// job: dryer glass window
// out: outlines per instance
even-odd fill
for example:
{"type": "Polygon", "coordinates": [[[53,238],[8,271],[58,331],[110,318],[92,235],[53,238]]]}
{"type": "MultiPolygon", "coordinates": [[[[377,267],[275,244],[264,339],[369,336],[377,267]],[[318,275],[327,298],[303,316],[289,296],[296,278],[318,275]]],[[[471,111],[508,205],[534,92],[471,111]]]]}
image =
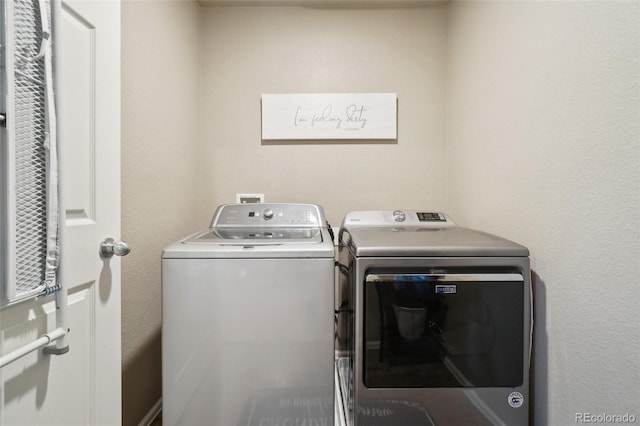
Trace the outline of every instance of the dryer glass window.
{"type": "Polygon", "coordinates": [[[521,274],[504,271],[466,271],[462,270],[401,272],[372,270],[365,275],[364,292],[365,299],[363,336],[365,341],[364,367],[363,376],[365,385],[370,388],[464,387],[515,387],[523,384],[524,312],[524,280],[521,274]]]}

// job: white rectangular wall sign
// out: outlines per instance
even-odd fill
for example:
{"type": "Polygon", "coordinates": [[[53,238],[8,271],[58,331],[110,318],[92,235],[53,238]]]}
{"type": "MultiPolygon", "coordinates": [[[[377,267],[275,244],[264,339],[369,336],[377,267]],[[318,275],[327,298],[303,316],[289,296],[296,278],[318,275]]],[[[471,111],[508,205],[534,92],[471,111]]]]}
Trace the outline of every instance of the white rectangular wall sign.
{"type": "Polygon", "coordinates": [[[262,140],[307,140],[330,139],[397,139],[397,95],[393,93],[359,93],[355,94],[262,94],[262,140]]]}

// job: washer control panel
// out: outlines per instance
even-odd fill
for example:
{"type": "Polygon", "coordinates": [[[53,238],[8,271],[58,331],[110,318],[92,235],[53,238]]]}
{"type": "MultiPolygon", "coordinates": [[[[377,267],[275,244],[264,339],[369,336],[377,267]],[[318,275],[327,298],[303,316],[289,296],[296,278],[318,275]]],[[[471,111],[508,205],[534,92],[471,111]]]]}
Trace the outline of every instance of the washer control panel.
{"type": "Polygon", "coordinates": [[[217,209],[212,221],[211,227],[258,227],[262,226],[295,227],[323,227],[325,222],[322,210],[318,205],[310,204],[259,203],[249,203],[247,204],[234,204],[222,205],[217,209]]]}

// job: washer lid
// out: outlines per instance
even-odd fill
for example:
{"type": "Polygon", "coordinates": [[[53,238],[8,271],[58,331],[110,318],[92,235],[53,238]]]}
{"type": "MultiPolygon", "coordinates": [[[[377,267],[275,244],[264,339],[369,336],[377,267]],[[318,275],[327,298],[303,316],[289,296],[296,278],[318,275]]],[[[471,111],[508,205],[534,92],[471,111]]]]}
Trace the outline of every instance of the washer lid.
{"type": "Polygon", "coordinates": [[[292,227],[282,228],[258,227],[238,227],[236,228],[213,228],[184,240],[184,244],[197,243],[232,245],[276,245],[298,243],[298,244],[309,243],[319,243],[323,242],[321,228],[296,228],[292,227]]]}
{"type": "Polygon", "coordinates": [[[163,258],[251,258],[260,259],[283,258],[334,258],[334,244],[325,223],[323,210],[319,205],[311,204],[259,203],[257,204],[232,204],[219,206],[215,213],[210,227],[167,246],[163,252],[163,258]]]}
{"type": "MultiPolygon", "coordinates": [[[[163,250],[162,259],[263,259],[294,258],[301,259],[320,258],[334,260],[334,244],[326,228],[318,229],[316,234],[314,229],[309,238],[272,239],[256,238],[245,239],[221,238],[210,227],[169,245],[163,250]]],[[[269,232],[267,229],[261,232],[269,232]]]]}

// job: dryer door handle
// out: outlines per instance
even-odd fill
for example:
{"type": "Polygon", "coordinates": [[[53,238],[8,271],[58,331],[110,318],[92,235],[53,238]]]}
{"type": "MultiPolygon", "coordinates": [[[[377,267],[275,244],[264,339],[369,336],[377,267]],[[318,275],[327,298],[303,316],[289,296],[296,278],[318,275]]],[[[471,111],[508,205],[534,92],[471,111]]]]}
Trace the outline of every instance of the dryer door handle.
{"type": "Polygon", "coordinates": [[[486,274],[482,273],[472,274],[457,274],[454,273],[450,274],[371,274],[366,276],[366,282],[417,282],[415,283],[425,282],[512,282],[516,281],[519,282],[525,281],[523,275],[518,273],[490,273],[486,274]]]}

